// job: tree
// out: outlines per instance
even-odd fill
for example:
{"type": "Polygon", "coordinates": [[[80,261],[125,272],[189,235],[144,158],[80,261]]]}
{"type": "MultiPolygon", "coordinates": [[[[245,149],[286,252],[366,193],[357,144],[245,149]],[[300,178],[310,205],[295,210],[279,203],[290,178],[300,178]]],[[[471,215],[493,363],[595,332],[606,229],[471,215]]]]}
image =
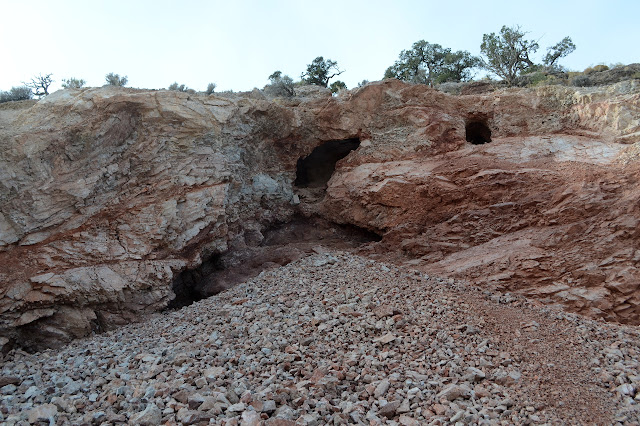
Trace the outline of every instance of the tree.
{"type": "Polygon", "coordinates": [[[513,85],[517,76],[524,70],[530,69],[535,65],[530,58],[530,54],[534,53],[538,50],[539,46],[536,41],[524,39],[526,33],[520,31],[520,26],[513,28],[502,26],[499,36],[494,33],[488,34],[484,34],[481,46],[481,52],[486,58],[483,66],[504,79],[509,85],[513,85]]]}
{"type": "Polygon", "coordinates": [[[396,78],[400,80],[431,85],[447,81],[456,81],[467,80],[471,78],[471,70],[480,64],[480,59],[473,56],[467,51],[452,52],[450,48],[445,48],[438,44],[433,44],[423,40],[413,43],[411,50],[404,50],[400,53],[399,58],[394,64],[385,71],[384,78],[396,78]]]}
{"type": "Polygon", "coordinates": [[[112,73],[108,73],[105,77],[107,84],[107,85],[116,86],[124,86],[127,84],[128,80],[127,76],[120,77],[119,74],[112,73]]]}
{"type": "Polygon", "coordinates": [[[339,80],[337,80],[330,85],[330,89],[333,94],[335,94],[343,90],[347,90],[347,87],[345,83],[339,80]]]}
{"type": "MultiPolygon", "coordinates": [[[[499,36],[494,33],[483,35],[483,41],[481,45],[481,52],[486,58],[483,66],[505,80],[509,85],[513,85],[520,74],[538,69],[542,66],[535,64],[529,57],[538,50],[539,46],[537,41],[525,39],[526,33],[521,31],[519,26],[512,28],[503,25],[499,36]]],[[[573,52],[576,47],[569,36],[565,38],[549,49],[543,60],[543,64],[547,70],[558,70],[557,60],[573,52]]]]}
{"type": "Polygon", "coordinates": [[[548,48],[547,53],[543,59],[543,63],[547,69],[552,70],[559,70],[560,67],[556,63],[558,59],[562,58],[575,51],[576,47],[572,41],[570,37],[566,37],[555,45],[548,48]]]}
{"type": "Polygon", "coordinates": [[[19,86],[17,87],[13,87],[8,91],[0,91],[0,103],[12,101],[16,101],[32,99],[33,94],[30,88],[26,86],[19,86]]]}
{"type": "Polygon", "coordinates": [[[31,82],[27,83],[22,83],[27,87],[33,90],[33,92],[36,96],[40,97],[49,95],[48,89],[54,80],[51,78],[52,74],[51,73],[44,76],[41,74],[31,79],[31,82]]]}
{"type": "Polygon", "coordinates": [[[460,81],[470,81],[473,75],[472,70],[482,65],[482,61],[479,57],[473,56],[467,51],[449,52],[445,57],[444,63],[441,69],[437,74],[435,80],[436,83],[441,83],[451,81],[459,82],[460,81]]]}
{"type": "Polygon", "coordinates": [[[325,60],[321,55],[313,60],[311,64],[307,65],[307,71],[301,75],[302,80],[308,84],[319,85],[317,86],[327,87],[330,79],[343,73],[345,70],[340,70],[336,62],[329,59],[325,60]]]}
{"type": "Polygon", "coordinates": [[[78,89],[83,87],[86,83],[87,82],[83,79],[77,79],[72,77],[68,79],[63,79],[62,87],[65,88],[78,89]]]}
{"type": "Polygon", "coordinates": [[[218,86],[214,83],[209,83],[205,92],[208,95],[210,95],[214,93],[215,89],[218,86]]]}
{"type": "Polygon", "coordinates": [[[286,75],[282,75],[282,71],[276,71],[269,76],[270,84],[265,86],[265,90],[269,95],[279,97],[291,97],[295,96],[294,82],[290,77],[286,75]]]}

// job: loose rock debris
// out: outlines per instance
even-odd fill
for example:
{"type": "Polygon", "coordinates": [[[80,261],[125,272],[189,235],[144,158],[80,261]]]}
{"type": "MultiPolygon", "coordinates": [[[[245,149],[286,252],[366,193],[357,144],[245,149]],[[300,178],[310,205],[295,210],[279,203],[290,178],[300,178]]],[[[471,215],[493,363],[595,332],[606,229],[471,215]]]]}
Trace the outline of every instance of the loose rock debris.
{"type": "Polygon", "coordinates": [[[635,328],[590,320],[549,307],[541,307],[520,297],[467,287],[464,283],[432,277],[418,271],[380,263],[343,252],[331,252],[312,256],[270,271],[222,293],[166,315],[155,314],[148,321],[77,341],[60,350],[30,354],[15,350],[4,357],[0,371],[0,421],[6,424],[209,424],[232,425],[359,424],[375,425],[468,424],[631,424],[640,422],[638,356],[640,336],[635,328]]]}

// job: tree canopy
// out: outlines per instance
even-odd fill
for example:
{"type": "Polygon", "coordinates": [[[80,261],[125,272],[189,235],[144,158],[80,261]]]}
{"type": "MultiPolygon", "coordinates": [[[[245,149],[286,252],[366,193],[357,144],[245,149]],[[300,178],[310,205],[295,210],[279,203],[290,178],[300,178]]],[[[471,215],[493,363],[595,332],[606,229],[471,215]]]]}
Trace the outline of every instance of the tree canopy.
{"type": "Polygon", "coordinates": [[[573,52],[576,48],[570,37],[566,37],[555,45],[548,48],[545,56],[543,60],[543,64],[548,68],[554,70],[558,69],[557,60],[564,57],[573,52]]]}
{"type": "Polygon", "coordinates": [[[346,90],[347,89],[347,85],[343,82],[339,80],[338,80],[334,82],[329,87],[332,93],[335,94],[342,90],[346,90]]]}
{"type": "MultiPolygon", "coordinates": [[[[531,55],[539,49],[538,41],[525,39],[526,32],[521,31],[520,27],[511,27],[503,26],[498,34],[492,33],[483,35],[483,40],[481,46],[481,52],[485,57],[483,66],[505,80],[510,85],[514,84],[518,76],[524,72],[536,70],[541,67],[531,60],[531,55]]],[[[565,37],[562,41],[549,48],[547,54],[543,60],[543,65],[549,70],[558,68],[557,60],[567,55],[576,49],[570,37],[565,37]]]]}
{"type": "Polygon", "coordinates": [[[301,74],[301,79],[308,84],[319,85],[317,86],[327,87],[331,78],[335,77],[343,73],[345,71],[339,69],[337,62],[329,59],[326,60],[321,56],[314,58],[311,64],[307,65],[307,71],[301,74]]]}
{"type": "Polygon", "coordinates": [[[450,48],[445,48],[438,44],[434,44],[421,40],[414,43],[411,49],[402,51],[397,61],[385,71],[384,78],[395,78],[406,81],[431,85],[447,81],[465,81],[470,79],[472,75],[472,69],[481,63],[479,58],[473,56],[467,51],[452,52],[450,48]]]}

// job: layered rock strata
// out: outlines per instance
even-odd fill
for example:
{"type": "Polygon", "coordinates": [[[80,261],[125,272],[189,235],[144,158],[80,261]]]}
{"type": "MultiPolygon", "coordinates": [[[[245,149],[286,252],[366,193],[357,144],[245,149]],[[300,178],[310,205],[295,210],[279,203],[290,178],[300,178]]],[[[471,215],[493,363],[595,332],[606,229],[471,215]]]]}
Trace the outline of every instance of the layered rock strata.
{"type": "Polygon", "coordinates": [[[3,342],[54,345],[85,334],[136,319],[139,315],[164,308],[174,297],[171,285],[177,274],[229,249],[261,243],[264,230],[299,213],[355,225],[385,236],[374,252],[394,251],[410,257],[416,268],[468,279],[481,286],[488,282],[564,304],[578,312],[625,322],[640,323],[638,283],[638,162],[640,134],[640,83],[629,81],[598,89],[541,88],[534,90],[502,90],[483,95],[452,96],[421,86],[385,80],[332,98],[324,94],[294,99],[268,99],[256,91],[247,96],[225,97],[117,88],[62,90],[33,105],[0,109],[0,333],[3,342]],[[359,146],[339,162],[325,189],[295,187],[297,162],[328,141],[359,141],[359,146]],[[486,132],[474,136],[474,126],[486,132]]]}

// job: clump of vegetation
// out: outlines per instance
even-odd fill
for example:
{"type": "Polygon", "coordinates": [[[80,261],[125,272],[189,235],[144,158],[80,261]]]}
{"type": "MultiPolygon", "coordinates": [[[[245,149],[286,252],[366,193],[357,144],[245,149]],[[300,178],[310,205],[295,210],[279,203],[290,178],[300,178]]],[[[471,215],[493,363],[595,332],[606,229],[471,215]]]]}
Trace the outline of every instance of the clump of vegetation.
{"type": "Polygon", "coordinates": [[[265,86],[264,90],[268,95],[276,97],[291,97],[295,96],[295,92],[294,83],[291,77],[287,75],[283,75],[281,71],[276,71],[269,76],[270,84],[265,86]]]}
{"type": "Polygon", "coordinates": [[[581,87],[587,87],[592,85],[591,81],[587,75],[578,75],[573,78],[572,77],[571,82],[570,82],[572,86],[581,87]]]}
{"type": "Polygon", "coordinates": [[[547,53],[543,59],[543,64],[547,71],[562,71],[562,68],[557,62],[559,59],[565,57],[574,51],[575,51],[576,47],[571,38],[567,36],[555,45],[547,48],[547,53]]]}
{"type": "Polygon", "coordinates": [[[596,72],[606,71],[610,69],[609,66],[602,64],[598,64],[600,65],[594,65],[596,66],[586,68],[583,72],[583,74],[588,75],[589,75],[596,72]]]}
{"type": "Polygon", "coordinates": [[[600,64],[586,68],[583,73],[569,73],[570,84],[577,87],[585,87],[609,84],[631,79],[635,79],[640,77],[640,64],[631,64],[627,65],[621,64],[614,64],[610,65],[600,64]]]}
{"type": "Polygon", "coordinates": [[[213,94],[217,86],[215,83],[209,83],[205,92],[208,96],[209,95],[213,94]]]}
{"type": "Polygon", "coordinates": [[[540,48],[537,41],[524,39],[527,33],[520,31],[520,27],[511,27],[503,26],[498,35],[494,33],[484,34],[480,52],[484,55],[483,66],[505,80],[507,84],[511,86],[517,84],[517,79],[520,75],[538,71],[544,71],[548,73],[562,71],[557,61],[561,58],[566,56],[574,51],[576,47],[570,37],[566,37],[555,45],[548,48],[542,64],[535,64],[530,56],[540,48]]]}
{"type": "Polygon", "coordinates": [[[189,88],[183,84],[178,84],[177,82],[173,82],[168,88],[168,90],[175,91],[184,92],[192,94],[196,93],[194,92],[196,91],[190,88],[189,88]]]}
{"type": "Polygon", "coordinates": [[[327,88],[330,80],[346,71],[339,69],[337,62],[329,59],[326,60],[321,56],[314,58],[311,64],[307,65],[307,70],[301,76],[302,81],[308,84],[317,85],[327,88]]]}
{"type": "Polygon", "coordinates": [[[9,91],[0,91],[0,103],[3,103],[13,101],[27,100],[33,98],[33,93],[31,89],[25,85],[25,86],[12,87],[9,91]]]}
{"type": "Polygon", "coordinates": [[[62,86],[63,88],[78,89],[84,87],[85,83],[87,82],[83,79],[79,79],[72,77],[71,78],[62,80],[62,86]]]}
{"type": "Polygon", "coordinates": [[[478,66],[481,62],[479,58],[473,56],[467,51],[452,52],[450,48],[445,48],[438,44],[433,44],[423,40],[414,43],[411,49],[402,51],[397,61],[385,71],[384,78],[394,78],[405,81],[433,86],[434,84],[452,81],[466,81],[472,78],[472,69],[478,66]]]}
{"type": "Polygon", "coordinates": [[[105,76],[105,78],[107,85],[114,86],[125,87],[128,81],[127,75],[122,77],[118,74],[112,73],[110,73],[105,76]]]}
{"type": "Polygon", "coordinates": [[[332,93],[332,94],[336,94],[340,92],[340,91],[347,90],[347,85],[343,82],[339,80],[333,82],[329,87],[332,93]]]}

